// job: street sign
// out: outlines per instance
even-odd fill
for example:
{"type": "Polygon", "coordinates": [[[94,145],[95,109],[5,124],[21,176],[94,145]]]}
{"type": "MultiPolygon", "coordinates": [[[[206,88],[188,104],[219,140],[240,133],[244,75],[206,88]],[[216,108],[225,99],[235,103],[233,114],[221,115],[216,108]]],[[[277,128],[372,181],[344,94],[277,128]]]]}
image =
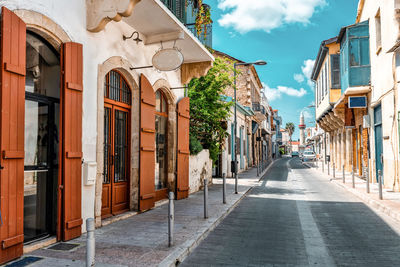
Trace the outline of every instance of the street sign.
{"type": "Polygon", "coordinates": [[[351,95],[348,99],[348,108],[366,108],[367,106],[367,101],[366,96],[357,96],[351,97],[351,95]]]}

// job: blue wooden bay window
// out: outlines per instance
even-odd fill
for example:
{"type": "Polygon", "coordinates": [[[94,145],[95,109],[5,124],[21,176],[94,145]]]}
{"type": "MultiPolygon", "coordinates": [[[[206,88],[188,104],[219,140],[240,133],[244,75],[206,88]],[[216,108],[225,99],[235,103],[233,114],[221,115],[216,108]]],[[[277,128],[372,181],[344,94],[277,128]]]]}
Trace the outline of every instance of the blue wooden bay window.
{"type": "Polygon", "coordinates": [[[342,29],[340,36],[341,48],[340,54],[341,60],[340,68],[341,76],[341,87],[343,92],[350,87],[365,86],[369,85],[370,81],[370,58],[369,35],[369,21],[365,21],[360,23],[346,27],[347,28],[342,29]]]}

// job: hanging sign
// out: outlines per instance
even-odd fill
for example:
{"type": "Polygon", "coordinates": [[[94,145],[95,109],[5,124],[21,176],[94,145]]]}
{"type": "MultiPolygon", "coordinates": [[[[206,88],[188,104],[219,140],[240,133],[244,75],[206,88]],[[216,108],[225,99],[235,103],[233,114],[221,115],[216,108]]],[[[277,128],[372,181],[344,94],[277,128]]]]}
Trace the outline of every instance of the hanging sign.
{"type": "Polygon", "coordinates": [[[184,59],[183,55],[178,49],[174,48],[165,48],[167,49],[162,49],[156,52],[157,53],[153,56],[152,61],[153,67],[160,71],[172,71],[178,69],[183,63],[184,59]]]}

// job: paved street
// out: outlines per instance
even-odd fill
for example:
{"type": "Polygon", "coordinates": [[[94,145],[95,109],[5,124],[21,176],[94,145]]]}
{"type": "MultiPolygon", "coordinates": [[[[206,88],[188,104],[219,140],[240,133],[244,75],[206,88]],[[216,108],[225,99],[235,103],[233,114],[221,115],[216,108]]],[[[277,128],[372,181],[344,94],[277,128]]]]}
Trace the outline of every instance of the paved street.
{"type": "Polygon", "coordinates": [[[259,185],[255,187],[225,219],[194,251],[182,264],[182,266],[333,266],[399,266],[400,236],[400,224],[389,217],[372,210],[353,195],[307,167],[302,165],[298,158],[286,158],[276,162],[263,178],[259,185]]]}

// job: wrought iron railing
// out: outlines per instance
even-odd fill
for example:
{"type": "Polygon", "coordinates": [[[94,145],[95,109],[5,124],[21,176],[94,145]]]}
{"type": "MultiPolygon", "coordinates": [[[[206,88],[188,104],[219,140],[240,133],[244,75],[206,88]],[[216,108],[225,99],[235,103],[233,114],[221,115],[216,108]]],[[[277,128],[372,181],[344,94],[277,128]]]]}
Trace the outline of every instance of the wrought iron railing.
{"type": "Polygon", "coordinates": [[[263,114],[266,114],[266,110],[265,107],[258,102],[253,102],[252,105],[254,111],[259,112],[263,114]]]}
{"type": "Polygon", "coordinates": [[[203,28],[201,33],[197,35],[197,31],[195,27],[195,20],[197,12],[197,8],[193,7],[193,3],[186,5],[185,0],[161,0],[176,17],[194,34],[194,36],[198,38],[201,43],[207,47],[212,48],[212,25],[205,25],[205,33],[203,28]]]}
{"type": "Polygon", "coordinates": [[[202,29],[199,35],[197,32],[197,28],[196,30],[195,24],[186,24],[186,26],[194,35],[194,36],[198,38],[201,43],[207,47],[212,48],[212,24],[206,25],[204,30],[204,26],[202,26],[202,29]]]}

